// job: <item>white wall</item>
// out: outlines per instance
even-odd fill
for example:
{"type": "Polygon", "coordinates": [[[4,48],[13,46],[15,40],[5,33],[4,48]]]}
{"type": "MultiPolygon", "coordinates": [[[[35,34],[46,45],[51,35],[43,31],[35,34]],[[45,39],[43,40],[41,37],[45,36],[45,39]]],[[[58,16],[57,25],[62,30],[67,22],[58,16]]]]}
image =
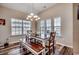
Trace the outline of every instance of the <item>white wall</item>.
{"type": "Polygon", "coordinates": [[[79,54],[79,19],[77,19],[77,12],[78,6],[79,4],[73,4],[73,44],[74,52],[75,54],[79,54]]]}
{"type": "Polygon", "coordinates": [[[61,20],[62,24],[62,30],[61,28],[62,32],[62,38],[57,38],[56,40],[57,42],[68,46],[73,47],[73,4],[69,3],[63,3],[65,4],[60,3],[62,4],[57,4],[47,10],[44,11],[39,14],[39,16],[43,19],[52,18],[52,21],[54,17],[59,16],[60,16],[62,21],[61,20]]]}
{"type": "MultiPolygon", "coordinates": [[[[11,34],[11,22],[10,24],[11,18],[13,18],[24,19],[25,15],[26,14],[15,10],[10,9],[0,6],[0,18],[2,18],[6,20],[6,25],[5,26],[1,25],[0,26],[0,43],[4,43],[6,40],[11,34]]],[[[14,36],[16,37],[11,37],[11,39],[9,41],[11,42],[18,41],[21,36],[14,36]]]]}

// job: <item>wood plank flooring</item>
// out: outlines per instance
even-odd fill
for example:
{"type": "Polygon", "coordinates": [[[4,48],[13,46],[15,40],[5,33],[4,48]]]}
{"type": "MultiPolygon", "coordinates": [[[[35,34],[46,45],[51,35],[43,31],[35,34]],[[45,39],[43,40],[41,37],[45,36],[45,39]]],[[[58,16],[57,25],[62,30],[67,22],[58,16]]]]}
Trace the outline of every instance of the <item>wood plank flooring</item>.
{"type": "MultiPolygon", "coordinates": [[[[22,52],[21,52],[19,43],[18,45],[14,45],[8,48],[0,50],[0,55],[22,55],[24,53],[22,52]]],[[[73,49],[69,47],[64,46],[57,44],[56,47],[54,56],[55,55],[73,55],[73,49]]],[[[28,54],[24,54],[27,55],[33,55],[29,52],[28,54]]]]}

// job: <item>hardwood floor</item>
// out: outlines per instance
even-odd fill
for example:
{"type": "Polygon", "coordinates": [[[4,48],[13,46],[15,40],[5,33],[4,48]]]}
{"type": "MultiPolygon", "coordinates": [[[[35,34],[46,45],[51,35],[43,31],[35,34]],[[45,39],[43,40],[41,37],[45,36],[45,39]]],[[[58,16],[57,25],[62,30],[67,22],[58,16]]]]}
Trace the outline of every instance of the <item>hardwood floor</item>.
{"type": "Polygon", "coordinates": [[[0,50],[0,54],[3,55],[14,54],[16,54],[16,50],[17,52],[21,49],[20,48],[19,49],[20,45],[13,45],[15,46],[11,46],[7,48],[5,48],[0,50]],[[13,52],[13,53],[12,54],[12,52],[13,52]]]}
{"type": "MultiPolygon", "coordinates": [[[[7,48],[0,50],[0,54],[3,55],[22,55],[24,53],[22,52],[21,52],[19,43],[18,45],[14,45],[8,48],[7,48]]],[[[68,47],[57,44],[55,50],[55,54],[53,55],[73,55],[73,49],[68,47]]],[[[31,52],[24,54],[26,55],[33,55],[30,53],[31,52]]]]}

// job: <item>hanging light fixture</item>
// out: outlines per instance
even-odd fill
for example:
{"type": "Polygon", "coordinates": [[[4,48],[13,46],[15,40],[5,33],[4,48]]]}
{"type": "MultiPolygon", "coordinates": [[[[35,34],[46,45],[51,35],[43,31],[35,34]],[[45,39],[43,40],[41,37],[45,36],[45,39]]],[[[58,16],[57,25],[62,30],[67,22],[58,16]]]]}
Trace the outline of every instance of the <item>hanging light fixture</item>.
{"type": "Polygon", "coordinates": [[[32,2],[31,9],[31,13],[28,15],[26,19],[29,20],[33,21],[34,19],[36,21],[40,19],[40,17],[33,13],[33,4],[32,2]]]}

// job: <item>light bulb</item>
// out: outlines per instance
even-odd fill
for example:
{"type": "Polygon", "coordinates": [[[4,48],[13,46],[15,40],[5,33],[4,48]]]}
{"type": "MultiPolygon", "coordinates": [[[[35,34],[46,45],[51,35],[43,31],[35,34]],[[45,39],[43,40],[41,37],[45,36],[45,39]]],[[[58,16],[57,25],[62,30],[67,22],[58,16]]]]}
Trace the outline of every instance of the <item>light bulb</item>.
{"type": "Polygon", "coordinates": [[[34,18],[37,18],[39,16],[35,15],[34,18]]]}
{"type": "Polygon", "coordinates": [[[39,19],[34,19],[37,21],[39,19]]]}
{"type": "Polygon", "coordinates": [[[30,18],[27,17],[26,19],[28,20],[30,18]]]}
{"type": "Polygon", "coordinates": [[[37,18],[40,19],[40,17],[37,18]]]}
{"type": "Polygon", "coordinates": [[[28,17],[29,18],[31,18],[30,14],[28,17]]]}
{"type": "Polygon", "coordinates": [[[33,16],[35,14],[33,13],[29,14],[33,16]]]}

